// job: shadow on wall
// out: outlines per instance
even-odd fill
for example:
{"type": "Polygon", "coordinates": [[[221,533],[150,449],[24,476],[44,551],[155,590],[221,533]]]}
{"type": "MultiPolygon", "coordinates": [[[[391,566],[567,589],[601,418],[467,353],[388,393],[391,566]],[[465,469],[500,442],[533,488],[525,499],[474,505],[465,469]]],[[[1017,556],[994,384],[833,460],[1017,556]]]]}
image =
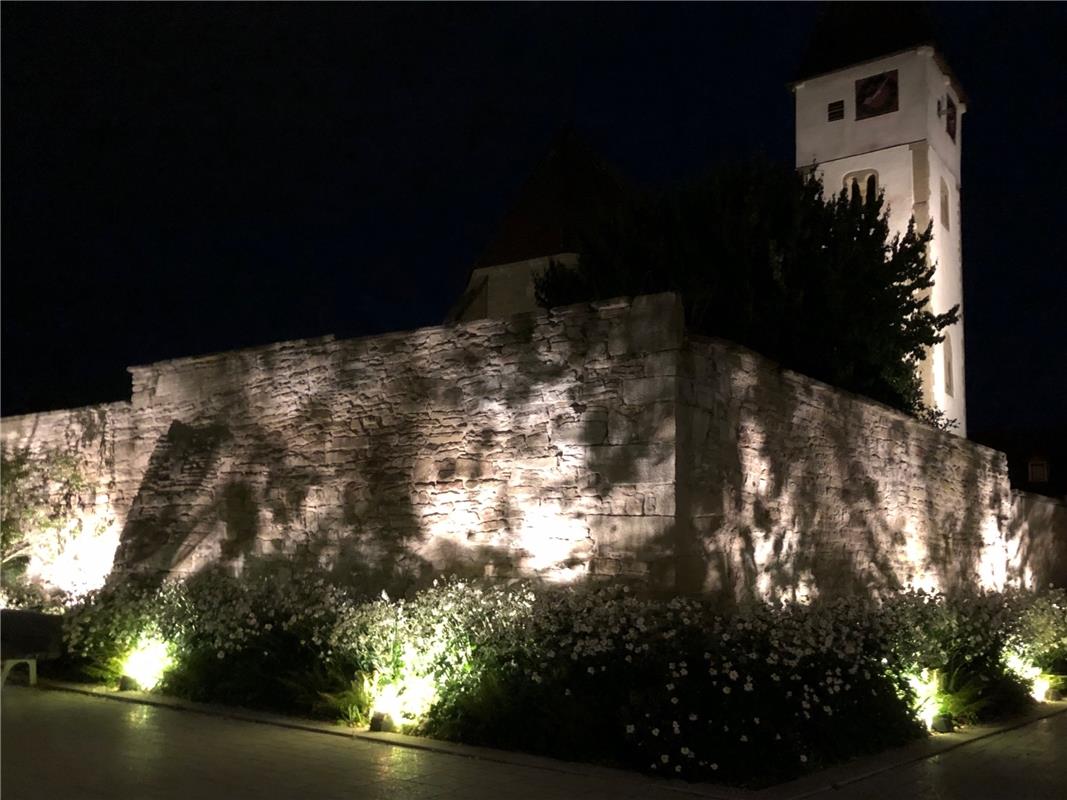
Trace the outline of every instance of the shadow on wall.
{"type": "Polygon", "coordinates": [[[787,371],[731,343],[696,339],[691,344],[693,384],[684,389],[688,431],[681,446],[692,449],[680,456],[692,474],[679,485],[679,516],[693,521],[694,549],[704,550],[703,590],[721,595],[726,603],[758,599],[798,599],[814,596],[869,596],[908,585],[949,589],[980,580],[983,585],[1003,585],[1007,578],[995,555],[1001,523],[1006,522],[1003,487],[981,454],[967,443],[905,418],[902,414],[787,371]]]}
{"type": "Polygon", "coordinates": [[[682,348],[680,315],[677,330],[664,321],[663,297],[605,309],[529,315],[348,342],[295,343],[222,357],[210,368],[225,376],[224,385],[200,386],[192,364],[167,377],[178,401],[162,392],[134,423],[156,443],[123,531],[117,571],[194,573],[217,564],[237,573],[250,564],[308,560],[335,580],[402,592],[444,573],[573,580],[583,576],[634,577],[666,591],[715,593],[728,603],[825,595],[870,595],[908,585],[950,589],[976,580],[988,586],[1023,581],[1033,556],[1003,537],[1012,511],[1001,456],[906,418],[897,412],[790,372],[736,345],[693,337],[682,348]]]}
{"type": "Polygon", "coordinates": [[[1012,501],[1013,510],[1007,544],[1011,566],[1011,577],[1027,584],[1042,587],[1051,585],[1067,589],[1067,503],[1041,495],[1021,491],[1013,492],[1012,501]]]}
{"type": "MultiPolygon", "coordinates": [[[[335,580],[402,591],[445,572],[467,576],[527,574],[538,557],[528,535],[539,504],[564,506],[563,489],[548,482],[534,482],[532,464],[559,464],[560,451],[549,439],[551,397],[565,405],[580,405],[582,388],[575,372],[584,364],[589,337],[572,333],[549,347],[536,347],[534,315],[524,315],[505,322],[484,323],[492,335],[445,329],[431,330],[413,345],[403,336],[332,343],[310,357],[280,362],[276,353],[233,354],[224,391],[199,390],[206,396],[195,419],[166,421],[166,405],[144,412],[168,426],[158,437],[123,530],[115,573],[194,574],[214,564],[236,573],[252,562],[286,565],[295,560],[315,563],[335,580]]],[[[565,564],[537,564],[547,569],[576,567],[564,557],[565,564]]]]}

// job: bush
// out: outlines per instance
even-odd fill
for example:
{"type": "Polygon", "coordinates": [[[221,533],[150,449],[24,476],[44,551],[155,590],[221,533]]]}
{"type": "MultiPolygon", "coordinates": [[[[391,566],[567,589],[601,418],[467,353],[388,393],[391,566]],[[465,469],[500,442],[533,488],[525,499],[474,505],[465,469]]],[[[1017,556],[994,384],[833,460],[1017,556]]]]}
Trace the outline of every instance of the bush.
{"type": "Polygon", "coordinates": [[[408,599],[362,599],[309,574],[283,580],[270,576],[241,580],[211,573],[183,583],[155,586],[130,582],[93,594],[67,617],[67,644],[96,674],[114,682],[131,673],[131,653],[154,651],[164,675],[142,670],[144,681],[186,698],[330,717],[366,725],[375,713],[386,714],[402,728],[441,738],[617,765],[694,780],[746,783],[787,779],[810,769],[905,741],[923,732],[921,720],[940,710],[970,721],[1019,709],[1039,669],[1061,663],[1067,634],[1064,594],[980,593],[955,596],[904,592],[874,607],[852,601],[750,606],[724,617],[703,599],[649,599],[617,586],[558,589],[442,581],[408,599]]]}
{"type": "Polygon", "coordinates": [[[1017,621],[1009,635],[1008,647],[1011,652],[1045,672],[1060,676],[1067,675],[1067,593],[1062,589],[1051,589],[1046,593],[1034,596],[1022,594],[1016,599],[1017,621]]]}
{"type": "Polygon", "coordinates": [[[621,589],[542,594],[525,630],[505,648],[498,648],[472,670],[485,678],[465,691],[449,694],[431,710],[424,729],[432,735],[612,763],[688,778],[745,782],[755,777],[782,780],[819,764],[903,741],[921,732],[906,702],[907,684],[880,660],[887,652],[874,637],[878,633],[854,604],[838,603],[819,606],[755,606],[724,619],[699,600],[676,599],[666,602],[638,598],[621,589]]]}
{"type": "Polygon", "coordinates": [[[985,721],[1020,711],[1029,703],[1029,690],[1024,678],[1008,666],[1009,640],[1016,639],[1020,610],[1040,601],[1039,597],[1029,594],[970,591],[948,596],[935,593],[905,592],[888,599],[883,609],[896,659],[906,673],[914,676],[924,672],[936,676],[937,697],[928,712],[950,714],[957,722],[972,723],[985,721]]]}

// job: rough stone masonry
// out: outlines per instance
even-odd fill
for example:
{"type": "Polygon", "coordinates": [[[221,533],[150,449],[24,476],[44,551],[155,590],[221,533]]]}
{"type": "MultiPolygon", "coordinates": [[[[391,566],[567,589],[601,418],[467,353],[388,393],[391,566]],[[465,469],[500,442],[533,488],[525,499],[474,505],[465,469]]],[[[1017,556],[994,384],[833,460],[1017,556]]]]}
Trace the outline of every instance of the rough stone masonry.
{"type": "MultiPolygon", "coordinates": [[[[79,501],[83,535],[99,543],[116,575],[139,571],[186,575],[216,564],[232,571],[309,559],[337,579],[392,588],[421,583],[443,573],[567,581],[605,576],[633,579],[669,591],[717,593],[728,599],[872,593],[897,586],[1033,585],[1064,576],[1067,510],[1054,501],[1011,493],[1003,454],[927,427],[892,409],[801,376],[731,343],[687,336],[679,298],[662,294],[353,340],[313,339],[134,367],[131,402],[5,418],[2,445],[41,456],[56,448],[79,457],[89,484],[79,501]]],[[[59,583],[49,556],[40,556],[29,569],[40,581],[59,583]]]]}

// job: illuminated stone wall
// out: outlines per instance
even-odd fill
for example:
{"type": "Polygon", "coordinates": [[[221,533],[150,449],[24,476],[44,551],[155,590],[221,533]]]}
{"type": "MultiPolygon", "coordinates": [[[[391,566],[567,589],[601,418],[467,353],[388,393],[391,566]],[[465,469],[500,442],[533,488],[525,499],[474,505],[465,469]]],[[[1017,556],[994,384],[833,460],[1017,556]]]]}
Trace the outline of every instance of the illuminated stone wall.
{"type": "MultiPolygon", "coordinates": [[[[7,456],[20,455],[46,465],[56,452],[72,457],[85,485],[64,509],[60,526],[33,537],[34,545],[28,553],[27,577],[65,591],[78,593],[101,585],[111,569],[123,522],[123,511],[129,501],[121,493],[133,481],[127,473],[130,403],[115,403],[96,406],[4,418],[0,427],[0,440],[7,456]]],[[[38,479],[43,472],[35,471],[38,479]]]]}
{"type": "Polygon", "coordinates": [[[731,343],[685,337],[681,305],[673,295],[657,295],[353,340],[306,340],[132,368],[133,402],[2,420],[4,447],[61,448],[78,455],[91,485],[80,500],[82,528],[104,533],[37,563],[35,576],[74,589],[100,582],[113,558],[116,572],[189,574],[215,564],[238,572],[266,561],[275,566],[308,559],[336,578],[397,590],[442,573],[555,580],[620,576],[668,590],[705,591],[736,599],[863,593],[914,583],[927,588],[1043,582],[1063,572],[1067,515],[1040,498],[1012,496],[1003,454],[921,425],[901,413],[788,371],[731,343]]]}
{"type": "Polygon", "coordinates": [[[1046,496],[1015,490],[1012,499],[1012,515],[1008,531],[1008,537],[1011,544],[1008,557],[1017,565],[1023,580],[1028,585],[1044,586],[1049,583],[1067,588],[1067,503],[1046,496]]]}
{"type": "Polygon", "coordinates": [[[318,339],[133,368],[132,424],[139,442],[133,471],[144,476],[130,507],[116,564],[121,569],[193,572],[208,564],[243,565],[252,560],[310,557],[337,574],[380,582],[427,579],[435,573],[533,575],[564,581],[583,574],[645,574],[658,557],[657,536],[674,521],[674,382],[683,334],[681,308],[667,295],[464,324],[355,340],[318,339]]]}
{"type": "Polygon", "coordinates": [[[693,525],[689,586],[737,597],[779,598],[876,592],[904,585],[948,589],[972,583],[993,587],[1032,581],[1044,571],[1018,542],[1029,535],[1012,525],[1015,513],[1004,454],[931,428],[882,405],[787,370],[743,348],[718,340],[693,340],[689,345],[680,416],[687,418],[679,458],[688,468],[679,483],[679,510],[693,525]]]}

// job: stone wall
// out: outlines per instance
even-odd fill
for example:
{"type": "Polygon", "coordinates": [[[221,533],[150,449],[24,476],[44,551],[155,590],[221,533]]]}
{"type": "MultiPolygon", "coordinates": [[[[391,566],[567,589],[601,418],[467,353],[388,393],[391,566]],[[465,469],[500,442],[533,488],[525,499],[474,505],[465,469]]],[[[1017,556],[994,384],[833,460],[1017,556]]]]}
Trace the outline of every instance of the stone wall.
{"type": "Polygon", "coordinates": [[[1050,584],[1067,588],[1067,503],[1047,496],[1015,490],[1012,497],[1012,513],[1009,528],[1009,537],[1012,547],[1008,555],[1018,567],[1023,582],[1028,585],[1044,586],[1050,584]]]}
{"type": "Polygon", "coordinates": [[[734,344],[685,336],[681,305],[673,295],[657,295],[353,340],[313,339],[133,368],[133,402],[3,420],[4,447],[65,448],[82,458],[92,490],[81,499],[85,520],[110,532],[97,551],[117,572],[192,573],[216,563],[237,572],[258,563],[308,559],[338,578],[396,590],[447,573],[569,581],[584,577],[623,576],[669,590],[713,592],[731,598],[867,593],[911,583],[929,587],[1042,582],[1061,567],[1063,513],[1011,495],[1003,454],[924,426],[897,412],[788,371],[734,344]]]}
{"type": "MultiPolygon", "coordinates": [[[[57,453],[72,457],[85,486],[70,499],[60,526],[33,538],[36,544],[29,552],[27,575],[33,581],[46,583],[66,591],[79,592],[100,585],[111,570],[112,560],[119,538],[128,501],[122,490],[134,483],[127,471],[130,404],[125,402],[5,418],[0,426],[0,438],[6,457],[27,457],[41,465],[47,465],[57,453]]],[[[37,473],[35,479],[41,479],[49,472],[45,469],[37,473]]]]}
{"type": "Polygon", "coordinates": [[[692,526],[694,539],[687,581],[691,586],[739,597],[800,597],[816,594],[866,593],[908,585],[947,589],[969,584],[1000,586],[1021,578],[1022,565],[1009,557],[1013,508],[1004,454],[936,430],[890,408],[782,368],[755,353],[724,341],[691,339],[688,346],[681,405],[686,422],[679,459],[688,469],[679,484],[679,506],[692,526]]]}
{"type": "Polygon", "coordinates": [[[132,426],[136,437],[134,472],[144,476],[131,505],[116,562],[117,569],[192,572],[214,562],[238,566],[249,560],[308,556],[342,575],[380,582],[424,580],[436,573],[530,575],[563,580],[583,573],[644,573],[656,556],[650,541],[673,521],[674,443],[672,375],[676,372],[683,331],[680,310],[671,298],[654,297],[562,310],[356,340],[311,340],[133,368],[132,426]]]}

